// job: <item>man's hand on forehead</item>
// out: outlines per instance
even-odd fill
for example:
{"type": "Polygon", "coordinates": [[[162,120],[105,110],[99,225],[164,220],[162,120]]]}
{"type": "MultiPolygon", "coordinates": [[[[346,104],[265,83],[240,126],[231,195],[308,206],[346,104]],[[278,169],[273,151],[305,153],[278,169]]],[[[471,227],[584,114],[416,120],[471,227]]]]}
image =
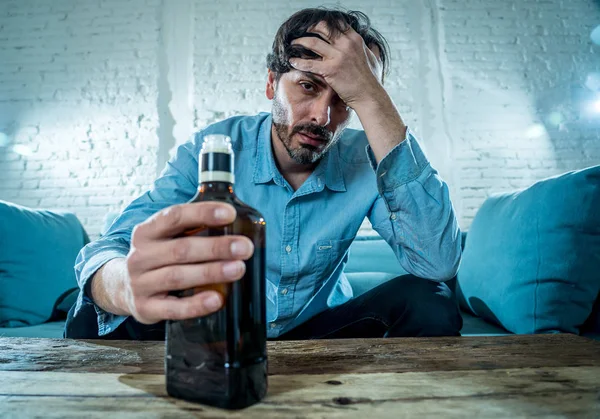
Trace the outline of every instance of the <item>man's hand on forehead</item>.
{"type": "MultiPolygon", "coordinates": [[[[357,40],[360,39],[365,46],[364,41],[360,36],[349,24],[344,32],[340,32],[335,35],[332,34],[332,32],[323,20],[316,25],[308,29],[310,33],[305,36],[311,36],[316,37],[330,44],[337,38],[344,35],[349,32],[352,32],[357,40]]],[[[374,54],[380,65],[381,65],[379,48],[374,44],[367,47],[374,53],[374,54]]]]}
{"type": "Polygon", "coordinates": [[[292,55],[299,55],[290,59],[290,65],[297,70],[316,74],[324,78],[325,80],[348,106],[353,107],[356,103],[369,100],[370,96],[378,93],[381,89],[382,65],[378,57],[378,50],[376,46],[367,47],[362,37],[349,26],[345,31],[333,35],[324,21],[309,29],[309,35],[292,40],[292,47],[298,52],[307,50],[317,55],[310,58],[306,52],[292,55]]]}

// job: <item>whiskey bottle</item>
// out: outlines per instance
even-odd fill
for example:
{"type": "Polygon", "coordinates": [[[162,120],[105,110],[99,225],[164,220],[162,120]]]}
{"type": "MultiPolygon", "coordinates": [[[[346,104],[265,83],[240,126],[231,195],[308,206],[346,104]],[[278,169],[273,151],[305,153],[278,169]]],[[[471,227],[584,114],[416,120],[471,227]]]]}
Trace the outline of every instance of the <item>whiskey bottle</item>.
{"type": "Polygon", "coordinates": [[[166,358],[165,362],[167,391],[170,396],[228,409],[240,409],[260,401],[266,394],[267,386],[265,256],[266,224],[261,214],[238,199],[234,192],[234,154],[229,137],[221,135],[205,136],[200,155],[198,192],[190,202],[219,201],[229,203],[236,209],[237,215],[233,223],[219,228],[200,226],[183,234],[203,236],[242,235],[253,241],[255,251],[252,257],[246,261],[246,272],[241,279],[232,283],[210,285],[173,293],[181,297],[211,289],[220,292],[224,298],[224,306],[218,311],[207,316],[180,321],[166,321],[166,358]]]}

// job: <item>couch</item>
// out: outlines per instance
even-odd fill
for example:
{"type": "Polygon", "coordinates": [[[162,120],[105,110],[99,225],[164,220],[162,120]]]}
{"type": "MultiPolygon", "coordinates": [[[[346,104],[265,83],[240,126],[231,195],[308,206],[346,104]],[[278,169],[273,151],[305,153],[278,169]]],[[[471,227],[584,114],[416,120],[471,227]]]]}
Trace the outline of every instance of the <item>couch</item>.
{"type": "MultiPolygon", "coordinates": [[[[600,334],[600,165],[537,182],[527,189],[490,196],[479,210],[468,233],[462,233],[463,259],[457,276],[448,283],[457,295],[464,321],[462,336],[485,335],[507,335],[513,333],[576,333],[598,339],[600,334]]],[[[59,285],[44,293],[49,301],[23,301],[33,306],[22,309],[31,322],[2,324],[2,300],[0,297],[0,336],[27,337],[61,337],[66,312],[75,299],[77,288],[72,269],[77,250],[87,242],[86,232],[73,214],[28,209],[0,201],[0,221],[4,211],[4,223],[0,223],[0,237],[5,237],[4,243],[25,243],[25,247],[12,254],[26,265],[37,259],[44,259],[47,266],[34,272],[26,287],[42,289],[55,281],[48,281],[46,271],[59,276],[59,285]],[[32,318],[28,313],[41,306],[45,309],[32,318]],[[33,241],[28,238],[36,233],[39,237],[33,241]],[[47,237],[61,237],[58,242],[47,237]],[[26,222],[18,220],[25,215],[26,222]]],[[[387,244],[378,236],[356,237],[349,251],[349,259],[345,272],[356,296],[392,278],[405,273],[387,244]]],[[[8,275],[13,262],[0,258],[0,294],[11,282],[20,287],[20,278],[8,275]]],[[[105,225],[109,225],[115,214],[108,214],[105,225]]]]}
{"type": "MultiPolygon", "coordinates": [[[[349,262],[346,269],[346,274],[352,286],[355,295],[357,296],[382,283],[396,276],[406,273],[399,265],[392,251],[384,240],[379,237],[358,237],[351,246],[349,252],[349,262]]],[[[50,320],[40,324],[22,327],[0,327],[0,337],[24,337],[61,338],[63,334],[64,318],[50,320]]],[[[463,318],[464,324],[461,333],[465,335],[502,335],[511,333],[483,319],[463,311],[463,318]]],[[[65,292],[70,291],[66,288],[65,292]]]]}

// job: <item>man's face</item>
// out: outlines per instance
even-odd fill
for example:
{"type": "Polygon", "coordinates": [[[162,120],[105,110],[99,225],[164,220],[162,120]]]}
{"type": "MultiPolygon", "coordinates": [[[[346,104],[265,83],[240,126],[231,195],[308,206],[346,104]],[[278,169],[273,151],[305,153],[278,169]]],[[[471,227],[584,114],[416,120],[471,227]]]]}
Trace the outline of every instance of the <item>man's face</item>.
{"type": "Polygon", "coordinates": [[[272,110],[273,122],[277,135],[292,159],[299,164],[313,164],[320,160],[323,156],[338,140],[342,132],[350,121],[351,111],[331,87],[327,85],[322,77],[296,70],[292,70],[281,75],[280,79],[275,81],[275,75],[269,71],[269,80],[267,84],[267,97],[273,100],[272,110]]]}

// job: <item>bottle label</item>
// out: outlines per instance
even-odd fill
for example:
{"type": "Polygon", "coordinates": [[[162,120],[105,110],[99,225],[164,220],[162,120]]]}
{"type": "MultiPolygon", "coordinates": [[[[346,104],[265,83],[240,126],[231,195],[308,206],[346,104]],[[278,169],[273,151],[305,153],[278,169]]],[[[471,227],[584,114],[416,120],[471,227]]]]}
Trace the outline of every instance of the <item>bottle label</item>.
{"type": "Polygon", "coordinates": [[[201,163],[200,182],[206,182],[217,181],[234,183],[233,166],[233,159],[231,154],[218,152],[210,152],[201,154],[201,163]]]}

